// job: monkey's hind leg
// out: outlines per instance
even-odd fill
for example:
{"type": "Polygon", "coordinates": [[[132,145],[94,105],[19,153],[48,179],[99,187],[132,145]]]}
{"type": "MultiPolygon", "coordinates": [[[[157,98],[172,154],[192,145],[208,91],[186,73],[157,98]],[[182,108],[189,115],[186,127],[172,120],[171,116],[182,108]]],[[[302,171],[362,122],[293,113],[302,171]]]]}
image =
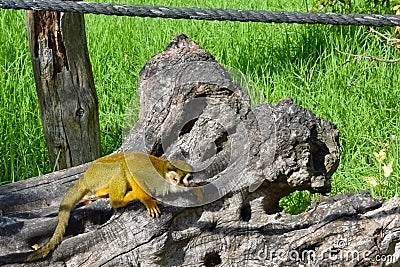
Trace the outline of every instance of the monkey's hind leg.
{"type": "MultiPolygon", "coordinates": [[[[118,172],[117,171],[111,179],[111,181],[109,187],[109,197],[112,207],[116,209],[121,207],[125,207],[129,202],[126,198],[127,193],[129,188],[129,184],[121,168],[118,172]]],[[[106,190],[100,189],[100,194],[106,190]]]]}

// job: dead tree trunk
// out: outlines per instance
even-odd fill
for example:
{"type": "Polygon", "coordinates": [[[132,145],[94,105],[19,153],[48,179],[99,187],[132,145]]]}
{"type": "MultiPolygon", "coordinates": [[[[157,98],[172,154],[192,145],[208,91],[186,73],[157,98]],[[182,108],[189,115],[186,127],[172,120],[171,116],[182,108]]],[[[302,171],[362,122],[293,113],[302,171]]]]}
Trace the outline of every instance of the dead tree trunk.
{"type": "Polygon", "coordinates": [[[33,69],[40,107],[42,124],[51,165],[61,169],[79,165],[94,160],[100,156],[100,135],[98,113],[98,104],[91,66],[87,48],[83,14],[46,11],[26,11],[26,17],[33,69]]]}
{"type": "MultiPolygon", "coordinates": [[[[284,100],[275,105],[264,104],[251,108],[247,94],[209,54],[182,34],[175,37],[165,51],[152,58],[140,73],[141,110],[138,123],[133,127],[120,150],[138,150],[168,157],[185,159],[195,167],[195,179],[204,187],[204,200],[200,206],[187,208],[161,204],[162,216],[158,219],[150,219],[141,203],[135,202],[123,209],[113,210],[107,200],[98,200],[89,205],[77,207],[72,215],[65,239],[47,259],[34,264],[41,266],[284,266],[367,266],[398,262],[400,233],[399,199],[395,198],[385,202],[374,199],[367,193],[347,194],[319,199],[303,214],[292,216],[279,211],[278,200],[296,190],[306,190],[325,193],[330,191],[330,179],[339,162],[338,132],[333,124],[318,118],[309,111],[296,105],[290,100],[284,100]]],[[[87,167],[83,165],[59,172],[0,187],[0,264],[13,262],[33,244],[45,241],[52,233],[56,223],[57,208],[63,194],[87,167]]]]}

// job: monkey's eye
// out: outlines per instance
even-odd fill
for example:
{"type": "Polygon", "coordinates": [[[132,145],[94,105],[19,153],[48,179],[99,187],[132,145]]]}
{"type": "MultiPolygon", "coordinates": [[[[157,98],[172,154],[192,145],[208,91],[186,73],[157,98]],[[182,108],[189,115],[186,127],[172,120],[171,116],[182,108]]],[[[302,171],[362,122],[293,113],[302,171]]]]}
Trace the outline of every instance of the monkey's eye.
{"type": "Polygon", "coordinates": [[[174,176],[173,180],[175,184],[179,184],[180,180],[179,182],[179,177],[175,176],[174,176]]]}
{"type": "Polygon", "coordinates": [[[184,185],[185,186],[189,186],[193,180],[193,176],[189,173],[187,174],[186,174],[182,181],[182,182],[184,185]]]}

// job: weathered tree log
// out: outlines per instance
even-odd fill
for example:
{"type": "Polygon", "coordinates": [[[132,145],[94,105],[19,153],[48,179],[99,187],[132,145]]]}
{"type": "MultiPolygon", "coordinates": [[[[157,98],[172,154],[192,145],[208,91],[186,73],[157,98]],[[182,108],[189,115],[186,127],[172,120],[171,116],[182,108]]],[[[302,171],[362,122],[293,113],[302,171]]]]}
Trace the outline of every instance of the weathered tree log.
{"type": "Polygon", "coordinates": [[[67,13],[52,11],[26,11],[26,18],[32,62],[37,94],[40,106],[41,119],[51,166],[55,166],[57,170],[79,165],[94,160],[100,156],[100,134],[98,112],[98,102],[86,41],[85,27],[83,14],[75,13],[67,13]]]}
{"type": "MultiPolygon", "coordinates": [[[[284,100],[274,105],[265,104],[251,108],[247,94],[211,56],[184,35],[177,35],[165,51],[152,58],[141,71],[139,83],[141,106],[139,121],[131,130],[120,150],[137,150],[171,158],[185,159],[195,167],[194,179],[204,187],[204,201],[197,207],[161,204],[162,216],[158,219],[150,218],[141,204],[134,201],[124,209],[113,210],[107,200],[103,199],[76,208],[72,215],[65,239],[49,257],[33,266],[256,266],[359,266],[383,265],[384,260],[398,263],[400,231],[399,208],[400,200],[395,198],[385,202],[374,199],[367,193],[352,193],[318,199],[305,213],[293,217],[279,210],[279,199],[297,190],[326,193],[330,191],[330,179],[339,162],[338,132],[332,123],[319,119],[309,111],[296,105],[290,100],[284,100]]],[[[45,242],[55,228],[58,205],[63,194],[88,166],[82,165],[76,167],[0,187],[0,265],[13,261],[28,251],[32,244],[45,242]]]]}

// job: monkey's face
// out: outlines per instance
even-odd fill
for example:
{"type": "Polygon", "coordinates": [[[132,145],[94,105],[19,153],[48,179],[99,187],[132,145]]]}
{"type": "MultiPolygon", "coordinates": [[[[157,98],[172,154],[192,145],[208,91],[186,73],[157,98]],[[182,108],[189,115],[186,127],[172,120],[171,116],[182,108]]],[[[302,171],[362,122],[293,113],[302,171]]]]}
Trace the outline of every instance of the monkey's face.
{"type": "Polygon", "coordinates": [[[192,178],[191,174],[178,169],[176,170],[169,170],[165,175],[166,180],[171,183],[178,186],[183,186],[187,187],[190,185],[190,181],[192,178]]]}
{"type": "Polygon", "coordinates": [[[190,183],[193,177],[190,173],[192,171],[192,167],[187,163],[183,161],[179,160],[172,160],[169,162],[167,162],[166,169],[165,177],[167,181],[174,185],[187,187],[190,186],[190,183]]]}

